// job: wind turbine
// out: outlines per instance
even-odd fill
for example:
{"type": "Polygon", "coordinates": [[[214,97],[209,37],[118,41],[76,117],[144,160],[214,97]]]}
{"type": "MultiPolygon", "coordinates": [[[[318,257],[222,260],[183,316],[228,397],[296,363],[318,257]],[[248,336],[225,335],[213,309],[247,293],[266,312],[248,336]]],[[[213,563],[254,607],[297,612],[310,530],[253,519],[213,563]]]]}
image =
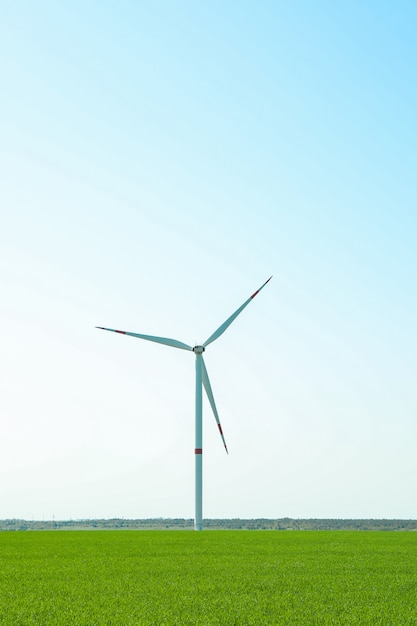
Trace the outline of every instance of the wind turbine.
{"type": "Polygon", "coordinates": [[[194,352],[196,358],[195,363],[196,378],[195,379],[195,512],[194,529],[198,531],[202,530],[202,387],[204,387],[214,415],[226,452],[228,452],[210,383],[203,357],[203,353],[206,347],[220,337],[236,318],[272,278],[272,276],[257,290],[201,345],[191,346],[175,339],[136,333],[101,327],[95,327],[99,329],[118,333],[166,345],[172,347],[194,352]]]}

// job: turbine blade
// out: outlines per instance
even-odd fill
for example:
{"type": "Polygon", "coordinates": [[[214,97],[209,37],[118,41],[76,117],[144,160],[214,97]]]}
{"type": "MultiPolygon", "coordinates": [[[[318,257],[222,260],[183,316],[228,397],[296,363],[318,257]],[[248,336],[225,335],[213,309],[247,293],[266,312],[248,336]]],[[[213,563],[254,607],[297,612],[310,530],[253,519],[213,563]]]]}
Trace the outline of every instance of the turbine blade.
{"type": "Polygon", "coordinates": [[[272,278],[272,275],[268,280],[243,303],[223,324],[202,344],[205,347],[214,341],[224,333],[225,331],[236,318],[244,309],[272,278]]]}
{"type": "Polygon", "coordinates": [[[210,403],[213,413],[217,423],[218,427],[225,449],[228,455],[228,450],[222,430],[216,406],[209,379],[206,367],[205,366],[204,360],[202,357],[202,379],[203,385],[210,403]]]}
{"type": "Polygon", "coordinates": [[[192,347],[182,342],[169,338],[160,337],[141,334],[107,328],[101,327],[95,327],[98,329],[114,332],[146,340],[151,341],[169,346],[186,350],[192,350],[192,347]]]}

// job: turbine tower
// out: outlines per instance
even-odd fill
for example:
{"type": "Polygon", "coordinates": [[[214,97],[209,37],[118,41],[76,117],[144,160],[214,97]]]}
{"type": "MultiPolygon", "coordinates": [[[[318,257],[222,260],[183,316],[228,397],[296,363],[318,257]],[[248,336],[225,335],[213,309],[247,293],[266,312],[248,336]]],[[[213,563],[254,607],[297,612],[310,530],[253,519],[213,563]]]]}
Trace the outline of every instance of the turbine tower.
{"type": "Polygon", "coordinates": [[[163,344],[172,347],[194,352],[195,356],[195,477],[195,511],[194,530],[202,531],[202,454],[203,450],[202,441],[202,387],[204,387],[216,421],[226,452],[228,452],[215,402],[203,356],[206,347],[220,337],[236,318],[272,278],[272,276],[245,301],[202,345],[191,346],[175,339],[136,333],[101,327],[96,328],[163,344]]]}

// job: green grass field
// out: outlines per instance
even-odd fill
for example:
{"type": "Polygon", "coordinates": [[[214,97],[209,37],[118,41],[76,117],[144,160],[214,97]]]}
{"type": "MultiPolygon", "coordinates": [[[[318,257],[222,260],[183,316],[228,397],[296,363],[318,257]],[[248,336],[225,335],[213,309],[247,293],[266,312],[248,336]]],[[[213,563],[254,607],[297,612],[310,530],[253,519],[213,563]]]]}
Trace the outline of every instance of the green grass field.
{"type": "Polygon", "coordinates": [[[190,531],[148,531],[38,532],[5,532],[0,534],[0,624],[23,626],[27,624],[92,626],[101,625],[165,624],[250,625],[272,624],[295,625],[406,625],[417,624],[417,533],[345,532],[208,531],[201,533],[190,531]]]}

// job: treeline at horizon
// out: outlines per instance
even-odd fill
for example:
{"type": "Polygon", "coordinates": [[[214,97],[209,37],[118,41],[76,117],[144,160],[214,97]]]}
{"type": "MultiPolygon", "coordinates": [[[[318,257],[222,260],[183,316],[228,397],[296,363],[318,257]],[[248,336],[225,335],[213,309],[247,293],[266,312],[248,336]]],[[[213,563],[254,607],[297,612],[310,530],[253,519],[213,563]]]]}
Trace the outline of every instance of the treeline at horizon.
{"type": "MultiPolygon", "coordinates": [[[[205,519],[202,526],[207,530],[275,530],[282,531],[335,530],[384,531],[417,531],[417,520],[405,519],[303,519],[284,518],[272,519],[263,518],[246,519],[235,518],[231,519],[205,519]]],[[[161,530],[165,529],[192,530],[194,525],[193,518],[154,518],[138,519],[110,518],[112,519],[38,520],[10,519],[0,520],[0,531],[53,530],[161,530]]]]}

